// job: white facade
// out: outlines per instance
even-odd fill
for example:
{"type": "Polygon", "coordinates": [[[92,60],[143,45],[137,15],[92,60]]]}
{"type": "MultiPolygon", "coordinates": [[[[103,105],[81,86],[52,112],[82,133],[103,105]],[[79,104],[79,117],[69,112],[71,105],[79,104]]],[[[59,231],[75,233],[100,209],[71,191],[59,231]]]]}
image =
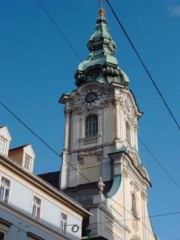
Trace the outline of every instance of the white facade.
{"type": "Polygon", "coordinates": [[[128,88],[129,79],[125,73],[119,69],[118,63],[114,56],[116,46],[108,32],[106,25],[107,22],[104,16],[105,12],[101,8],[99,17],[97,20],[96,30],[89,40],[88,45],[90,52],[88,59],[80,64],[75,74],[76,84],[79,87],[70,94],[63,94],[59,102],[65,105],[65,136],[62,167],[61,172],[60,190],[72,189],[72,191],[68,190],[69,195],[75,199],[83,203],[84,207],[88,208],[92,215],[89,219],[88,228],[90,232],[91,239],[126,240],[153,240],[157,238],[153,231],[149,217],[147,205],[147,191],[151,186],[147,171],[142,165],[138,152],[138,140],[137,136],[138,126],[138,120],[142,114],[139,109],[133,94],[128,88]],[[102,178],[107,188],[103,183],[101,191],[96,190],[98,181],[102,178]],[[73,193],[75,191],[83,196],[81,197],[73,193]]]}
{"type": "MultiPolygon", "coordinates": [[[[24,168],[17,162],[13,159],[6,156],[6,154],[0,154],[0,240],[10,240],[14,239],[23,240],[29,239],[42,240],[71,239],[77,240],[81,239],[82,225],[83,216],[88,216],[89,214],[85,209],[61,192],[54,188],[38,177],[33,175],[31,172],[24,168]]],[[[30,152],[26,151],[31,155],[30,152]]]]}

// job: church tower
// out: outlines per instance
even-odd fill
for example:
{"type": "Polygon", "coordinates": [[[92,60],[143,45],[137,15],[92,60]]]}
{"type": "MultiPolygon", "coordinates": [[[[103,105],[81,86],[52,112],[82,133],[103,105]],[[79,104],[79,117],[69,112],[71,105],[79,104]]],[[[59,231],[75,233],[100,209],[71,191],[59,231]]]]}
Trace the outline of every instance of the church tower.
{"type": "Polygon", "coordinates": [[[147,200],[147,190],[151,185],[147,171],[142,165],[138,152],[138,141],[137,137],[138,121],[142,114],[139,109],[134,96],[128,86],[130,81],[128,77],[119,66],[115,55],[116,45],[108,31],[106,18],[104,9],[100,9],[95,32],[90,38],[87,45],[90,52],[88,59],[80,63],[75,73],[75,83],[77,88],[69,94],[63,94],[60,99],[59,102],[65,105],[64,111],[65,115],[65,134],[62,166],[60,176],[60,189],[79,202],[93,214],[85,223],[83,231],[85,235],[85,229],[90,231],[90,239],[129,240],[149,240],[156,239],[148,217],[147,200]]]}

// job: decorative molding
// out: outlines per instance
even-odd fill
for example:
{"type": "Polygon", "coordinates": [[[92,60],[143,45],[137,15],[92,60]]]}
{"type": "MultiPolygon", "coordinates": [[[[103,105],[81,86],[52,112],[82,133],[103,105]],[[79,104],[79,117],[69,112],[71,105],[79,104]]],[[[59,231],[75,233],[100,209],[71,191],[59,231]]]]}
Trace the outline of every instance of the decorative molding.
{"type": "Polygon", "coordinates": [[[118,105],[119,105],[120,101],[121,102],[120,98],[121,99],[120,97],[116,97],[116,95],[112,101],[113,104],[118,105]]]}
{"type": "Polygon", "coordinates": [[[68,117],[69,117],[72,111],[72,109],[70,108],[65,108],[64,111],[65,116],[68,117]]]}
{"type": "Polygon", "coordinates": [[[134,234],[131,239],[132,240],[140,240],[140,237],[136,234],[134,234]]]}
{"type": "Polygon", "coordinates": [[[27,236],[31,237],[32,239],[39,240],[43,240],[45,239],[38,236],[31,232],[27,232],[27,236]]]}
{"type": "Polygon", "coordinates": [[[2,224],[6,226],[7,227],[9,227],[13,224],[8,221],[2,218],[0,218],[0,224],[2,224]]]}
{"type": "Polygon", "coordinates": [[[89,156],[93,156],[93,155],[97,156],[97,161],[101,161],[103,158],[103,149],[101,148],[97,148],[99,149],[88,151],[82,151],[78,153],[78,159],[80,164],[84,164],[84,157],[89,156]]]}
{"type": "Polygon", "coordinates": [[[102,101],[100,102],[103,107],[108,107],[108,105],[110,102],[110,100],[108,99],[102,99],[104,100],[100,100],[102,101]]]}
{"type": "Polygon", "coordinates": [[[139,185],[135,182],[131,181],[130,184],[132,185],[133,189],[133,191],[138,192],[140,190],[139,185]]]}
{"type": "Polygon", "coordinates": [[[84,152],[79,152],[78,155],[78,160],[80,165],[83,165],[84,163],[84,152]]]}
{"type": "Polygon", "coordinates": [[[83,110],[80,106],[77,106],[73,108],[73,111],[78,114],[80,114],[84,111],[83,110]]]}
{"type": "MultiPolygon", "coordinates": [[[[137,220],[133,220],[132,223],[133,228],[137,233],[139,231],[139,227],[138,222],[137,220]]],[[[133,239],[134,239],[134,238],[133,237],[133,239]]],[[[135,237],[135,239],[136,239],[136,238],[135,237]]]]}
{"type": "Polygon", "coordinates": [[[147,193],[145,191],[141,191],[141,196],[143,200],[147,200],[147,193]]]}
{"type": "Polygon", "coordinates": [[[128,170],[125,168],[123,168],[122,173],[122,174],[127,180],[128,176],[128,170]]]}

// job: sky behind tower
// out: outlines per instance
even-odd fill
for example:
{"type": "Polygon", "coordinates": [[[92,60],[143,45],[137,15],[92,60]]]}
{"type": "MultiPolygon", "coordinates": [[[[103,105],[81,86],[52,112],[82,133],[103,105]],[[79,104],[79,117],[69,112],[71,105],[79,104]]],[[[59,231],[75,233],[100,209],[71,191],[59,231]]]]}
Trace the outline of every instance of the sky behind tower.
{"type": "MultiPolygon", "coordinates": [[[[40,5],[37,0],[0,0],[0,61],[1,101],[57,152],[61,153],[63,149],[64,129],[64,121],[63,106],[57,103],[63,93],[69,93],[76,88],[74,74],[80,61],[40,5]]],[[[151,155],[140,141],[139,151],[142,162],[147,169],[153,186],[149,191],[149,207],[151,216],[167,213],[180,212],[180,206],[179,202],[180,196],[180,163],[179,154],[180,132],[168,112],[122,31],[107,4],[104,4],[110,33],[117,46],[116,56],[120,67],[130,78],[129,88],[133,91],[139,107],[144,114],[139,121],[139,136],[150,150],[151,155]],[[175,180],[175,184],[156,162],[154,156],[160,162],[168,173],[175,180]]],[[[180,73],[180,0],[128,0],[124,1],[118,0],[111,0],[110,2],[157,84],[178,122],[180,122],[180,99],[179,95],[180,87],[179,77],[180,73]]],[[[82,60],[87,59],[89,53],[86,46],[90,36],[94,33],[100,1],[94,0],[52,0],[41,0],[43,4],[55,22],[71,44],[82,60]]],[[[0,125],[6,125],[12,137],[11,148],[31,143],[36,155],[34,173],[40,173],[60,170],[60,158],[50,150],[5,109],[0,105],[0,125]]],[[[180,213],[152,218],[154,229],[161,240],[180,240],[180,213]]]]}

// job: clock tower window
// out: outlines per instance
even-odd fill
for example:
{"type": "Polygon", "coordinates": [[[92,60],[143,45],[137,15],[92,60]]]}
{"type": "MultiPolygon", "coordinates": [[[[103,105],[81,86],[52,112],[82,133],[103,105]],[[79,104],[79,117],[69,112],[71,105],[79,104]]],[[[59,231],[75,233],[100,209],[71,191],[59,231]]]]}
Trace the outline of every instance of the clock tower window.
{"type": "Polygon", "coordinates": [[[90,137],[97,136],[98,130],[98,116],[95,114],[90,114],[92,115],[88,115],[85,119],[85,137],[90,137]]]}

